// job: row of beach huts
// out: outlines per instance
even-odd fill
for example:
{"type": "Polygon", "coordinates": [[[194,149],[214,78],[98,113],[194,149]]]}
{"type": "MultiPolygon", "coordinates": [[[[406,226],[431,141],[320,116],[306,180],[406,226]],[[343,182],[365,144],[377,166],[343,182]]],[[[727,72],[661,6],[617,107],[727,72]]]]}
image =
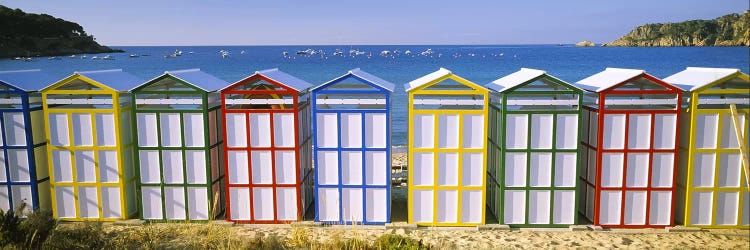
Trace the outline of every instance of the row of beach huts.
{"type": "MultiPolygon", "coordinates": [[[[260,71],[231,84],[197,69],[169,71],[146,82],[120,70],[78,72],[58,80],[40,70],[0,71],[0,209],[8,211],[27,205],[27,209],[51,209],[54,217],[67,221],[113,221],[136,218],[152,221],[205,221],[221,218],[238,223],[288,223],[302,220],[306,211],[314,212],[315,221],[336,224],[386,224],[391,218],[391,131],[392,83],[356,68],[318,87],[276,69],[260,71]]],[[[750,228],[750,193],[748,187],[748,131],[750,112],[750,79],[737,69],[691,67],[661,80],[641,70],[610,68],[572,84],[539,70],[525,68],[485,85],[476,84],[442,68],[404,85],[408,95],[408,108],[408,223],[426,226],[474,226],[486,223],[486,210],[500,223],[516,227],[565,227],[576,224],[591,224],[614,228],[668,227],[676,224],[710,228],[750,228]]]]}

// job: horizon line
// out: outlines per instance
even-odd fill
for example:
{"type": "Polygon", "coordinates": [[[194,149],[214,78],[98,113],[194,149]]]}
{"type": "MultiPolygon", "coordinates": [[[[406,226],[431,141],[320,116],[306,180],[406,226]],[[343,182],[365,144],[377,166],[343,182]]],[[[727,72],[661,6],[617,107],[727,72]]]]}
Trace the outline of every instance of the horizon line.
{"type": "MultiPolygon", "coordinates": [[[[537,45],[575,45],[575,43],[520,43],[516,44],[280,44],[276,45],[268,44],[220,44],[212,45],[214,44],[198,45],[104,45],[102,46],[117,47],[159,47],[166,46],[203,47],[226,46],[247,46],[252,47],[275,46],[504,46],[537,45]]],[[[595,43],[599,45],[604,43],[595,43]]]]}

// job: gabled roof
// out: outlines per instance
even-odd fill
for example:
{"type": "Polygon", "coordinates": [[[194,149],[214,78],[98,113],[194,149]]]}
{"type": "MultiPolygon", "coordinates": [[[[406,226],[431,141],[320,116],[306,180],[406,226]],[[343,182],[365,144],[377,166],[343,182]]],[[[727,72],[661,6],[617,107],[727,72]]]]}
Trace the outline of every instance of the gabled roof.
{"type": "Polygon", "coordinates": [[[666,82],[674,85],[685,91],[693,91],[736,73],[740,72],[740,69],[724,68],[711,68],[691,67],[687,67],[686,69],[663,79],[666,82]]]}
{"type": "MultiPolygon", "coordinates": [[[[136,77],[131,74],[125,72],[120,69],[112,69],[110,70],[86,71],[78,72],[74,72],[74,74],[70,76],[65,78],[66,79],[70,77],[78,75],[86,77],[99,83],[107,86],[117,91],[127,91],[139,85],[143,81],[136,77]]],[[[61,81],[58,81],[42,89],[47,89],[61,81]]]]}
{"type": "MultiPolygon", "coordinates": [[[[484,86],[495,91],[500,92],[506,91],[515,87],[529,82],[537,78],[545,75],[548,77],[564,83],[566,82],[548,74],[544,71],[535,69],[525,68],[521,68],[520,70],[511,74],[498,79],[484,86]]],[[[577,89],[578,87],[568,84],[569,85],[577,89]]]]}
{"type": "MultiPolygon", "coordinates": [[[[408,83],[404,85],[405,91],[408,92],[414,89],[435,81],[441,78],[452,75],[458,77],[449,70],[441,67],[440,69],[427,75],[423,76],[408,83]]],[[[483,86],[475,85],[479,88],[487,90],[483,86]]]]}
{"type": "Polygon", "coordinates": [[[0,71],[0,82],[1,82],[21,90],[28,92],[37,91],[56,82],[59,79],[38,69],[34,69],[32,70],[0,71]]]}
{"type": "Polygon", "coordinates": [[[293,89],[299,92],[305,91],[313,86],[310,83],[281,71],[276,68],[272,68],[274,69],[269,69],[260,71],[256,71],[253,75],[246,77],[232,84],[221,89],[223,90],[244,81],[249,78],[258,75],[268,78],[283,85],[293,89]]]}
{"type": "Polygon", "coordinates": [[[150,84],[154,81],[165,76],[170,76],[178,79],[201,89],[207,92],[212,92],[223,88],[229,85],[229,83],[214,76],[210,74],[204,72],[197,68],[195,69],[188,69],[182,70],[166,71],[161,75],[142,84],[132,89],[136,89],[146,85],[150,84]]]}
{"type": "Polygon", "coordinates": [[[598,73],[581,80],[576,83],[575,85],[580,88],[586,90],[594,92],[600,92],[610,88],[616,85],[643,74],[645,74],[644,70],[629,69],[615,68],[607,68],[603,71],[598,73]]]}
{"type": "Polygon", "coordinates": [[[355,76],[380,87],[391,92],[393,92],[395,88],[394,84],[378,77],[370,74],[364,71],[359,68],[356,68],[349,71],[345,74],[341,76],[313,88],[313,90],[326,86],[331,83],[339,80],[350,75],[355,76]]]}

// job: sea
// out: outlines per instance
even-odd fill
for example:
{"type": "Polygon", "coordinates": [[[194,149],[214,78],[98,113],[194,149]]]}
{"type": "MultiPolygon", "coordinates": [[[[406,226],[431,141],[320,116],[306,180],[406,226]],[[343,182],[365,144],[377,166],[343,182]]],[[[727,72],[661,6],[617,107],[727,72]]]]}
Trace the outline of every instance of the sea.
{"type": "Polygon", "coordinates": [[[747,73],[749,66],[750,48],[746,47],[580,47],[556,45],[381,45],[357,46],[353,45],[267,46],[142,46],[112,47],[126,51],[122,53],[87,55],[83,60],[79,54],[74,57],[64,56],[54,58],[44,57],[32,57],[30,61],[6,59],[0,59],[0,70],[40,69],[61,78],[71,75],[75,71],[111,69],[122,69],[139,77],[146,81],[170,70],[197,68],[232,83],[263,69],[276,68],[316,85],[324,83],[346,73],[349,69],[358,68],[396,84],[396,89],[392,96],[392,141],[395,146],[404,146],[407,141],[407,96],[402,85],[443,67],[468,80],[483,85],[523,68],[540,69],[565,81],[573,83],[610,67],[642,69],[659,78],[663,78],[689,67],[717,67],[738,68],[747,73]],[[297,51],[316,51],[316,55],[298,55],[297,51]],[[115,60],[92,60],[93,55],[99,58],[108,55],[115,60]],[[167,56],[181,50],[182,56],[167,56]],[[222,50],[228,56],[222,57],[222,50]],[[350,55],[350,51],[359,51],[350,55]]]}

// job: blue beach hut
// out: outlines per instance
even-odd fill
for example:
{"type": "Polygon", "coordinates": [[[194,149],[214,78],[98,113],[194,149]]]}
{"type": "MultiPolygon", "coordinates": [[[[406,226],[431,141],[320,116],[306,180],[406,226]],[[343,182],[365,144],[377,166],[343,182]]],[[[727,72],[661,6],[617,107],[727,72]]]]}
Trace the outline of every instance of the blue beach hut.
{"type": "Polygon", "coordinates": [[[56,81],[54,77],[38,69],[34,70],[0,71],[0,210],[7,211],[12,211],[25,203],[27,209],[50,209],[50,187],[46,156],[43,115],[39,90],[56,81]]]}
{"type": "Polygon", "coordinates": [[[312,113],[315,176],[315,221],[329,223],[362,224],[384,224],[390,221],[390,166],[391,161],[390,96],[394,89],[394,84],[356,68],[339,77],[312,89],[313,108],[312,113]]]}

